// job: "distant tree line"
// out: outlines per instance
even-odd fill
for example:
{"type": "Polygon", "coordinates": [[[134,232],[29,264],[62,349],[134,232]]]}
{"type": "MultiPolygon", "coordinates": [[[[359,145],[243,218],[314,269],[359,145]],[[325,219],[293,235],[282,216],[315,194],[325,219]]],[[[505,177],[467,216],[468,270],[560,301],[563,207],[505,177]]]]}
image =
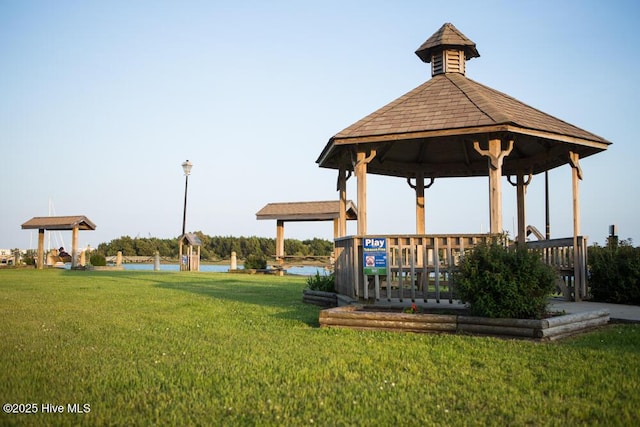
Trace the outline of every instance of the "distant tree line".
{"type": "MultiPolygon", "coordinates": [[[[235,251],[238,259],[245,259],[250,255],[267,258],[275,256],[275,238],[254,237],[209,236],[199,231],[194,233],[200,238],[202,243],[201,250],[201,259],[213,261],[230,258],[231,252],[235,251]]],[[[123,236],[106,243],[100,243],[95,251],[105,256],[116,255],[119,250],[126,256],[153,256],[157,250],[162,258],[177,258],[179,254],[178,238],[169,239],[149,238],[123,236]]],[[[322,239],[315,238],[307,240],[285,239],[285,254],[295,256],[329,256],[333,250],[333,242],[322,239]]]]}

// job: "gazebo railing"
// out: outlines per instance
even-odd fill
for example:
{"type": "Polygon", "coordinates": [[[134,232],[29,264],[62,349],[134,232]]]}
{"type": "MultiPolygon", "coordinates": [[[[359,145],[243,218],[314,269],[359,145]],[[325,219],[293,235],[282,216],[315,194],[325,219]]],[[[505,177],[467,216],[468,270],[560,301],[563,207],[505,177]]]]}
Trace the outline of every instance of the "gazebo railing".
{"type": "MultiPolygon", "coordinates": [[[[385,238],[387,243],[387,275],[364,276],[363,267],[362,236],[348,236],[335,239],[335,273],[336,289],[338,293],[367,302],[403,302],[412,301],[423,302],[448,300],[451,304],[456,298],[453,277],[464,251],[496,237],[489,234],[463,234],[459,235],[385,235],[365,236],[369,238],[385,238]]],[[[531,242],[527,244],[530,249],[540,249],[544,260],[557,269],[564,284],[563,291],[568,297],[573,286],[582,295],[586,294],[586,238],[580,236],[578,240],[578,249],[577,254],[573,247],[573,238],[531,242]]]]}
{"type": "Polygon", "coordinates": [[[577,236],[575,248],[573,237],[565,238],[535,241],[527,242],[527,247],[533,250],[537,250],[541,251],[542,259],[557,270],[559,274],[559,279],[558,286],[567,299],[573,299],[577,300],[581,299],[587,295],[587,242],[588,240],[586,236],[577,236]]]}

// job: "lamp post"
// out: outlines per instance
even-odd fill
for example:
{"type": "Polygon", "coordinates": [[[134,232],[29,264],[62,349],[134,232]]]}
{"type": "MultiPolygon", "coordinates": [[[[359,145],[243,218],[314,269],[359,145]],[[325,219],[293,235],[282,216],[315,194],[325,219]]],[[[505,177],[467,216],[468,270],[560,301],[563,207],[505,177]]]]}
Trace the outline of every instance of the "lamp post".
{"type": "Polygon", "coordinates": [[[181,165],[185,175],[185,183],[184,206],[183,215],[182,232],[183,237],[185,233],[186,223],[186,218],[187,198],[188,178],[190,174],[191,169],[193,165],[188,159],[181,165]]]}

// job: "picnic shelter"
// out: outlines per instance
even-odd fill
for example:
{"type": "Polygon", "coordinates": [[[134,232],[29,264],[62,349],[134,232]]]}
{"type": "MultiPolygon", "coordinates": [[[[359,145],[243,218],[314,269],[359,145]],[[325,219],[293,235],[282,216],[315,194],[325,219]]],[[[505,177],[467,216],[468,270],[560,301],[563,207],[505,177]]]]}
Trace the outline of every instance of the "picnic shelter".
{"type": "Polygon", "coordinates": [[[56,216],[34,217],[22,224],[21,229],[38,229],[37,269],[42,269],[45,263],[44,258],[44,250],[45,230],[56,231],[72,230],[72,236],[71,268],[78,267],[78,232],[81,230],[96,230],[96,225],[85,216],[81,215],[75,216],[56,216]]]}
{"type": "Polygon", "coordinates": [[[284,235],[284,228],[285,222],[298,222],[333,221],[334,229],[334,239],[346,235],[346,220],[357,220],[357,211],[356,207],[352,201],[344,198],[340,200],[322,201],[292,202],[287,202],[269,203],[259,210],[256,214],[257,220],[276,220],[276,261],[283,263],[285,258],[284,235]]]}

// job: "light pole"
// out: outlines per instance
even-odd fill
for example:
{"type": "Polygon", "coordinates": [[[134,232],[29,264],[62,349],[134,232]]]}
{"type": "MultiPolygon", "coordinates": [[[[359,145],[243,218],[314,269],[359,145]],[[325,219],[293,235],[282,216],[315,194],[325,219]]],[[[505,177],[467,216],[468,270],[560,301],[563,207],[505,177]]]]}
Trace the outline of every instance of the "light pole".
{"type": "Polygon", "coordinates": [[[187,198],[188,178],[190,174],[191,169],[193,165],[188,159],[181,165],[185,175],[185,183],[184,206],[183,215],[182,232],[183,237],[185,233],[186,223],[186,218],[187,198]]]}

